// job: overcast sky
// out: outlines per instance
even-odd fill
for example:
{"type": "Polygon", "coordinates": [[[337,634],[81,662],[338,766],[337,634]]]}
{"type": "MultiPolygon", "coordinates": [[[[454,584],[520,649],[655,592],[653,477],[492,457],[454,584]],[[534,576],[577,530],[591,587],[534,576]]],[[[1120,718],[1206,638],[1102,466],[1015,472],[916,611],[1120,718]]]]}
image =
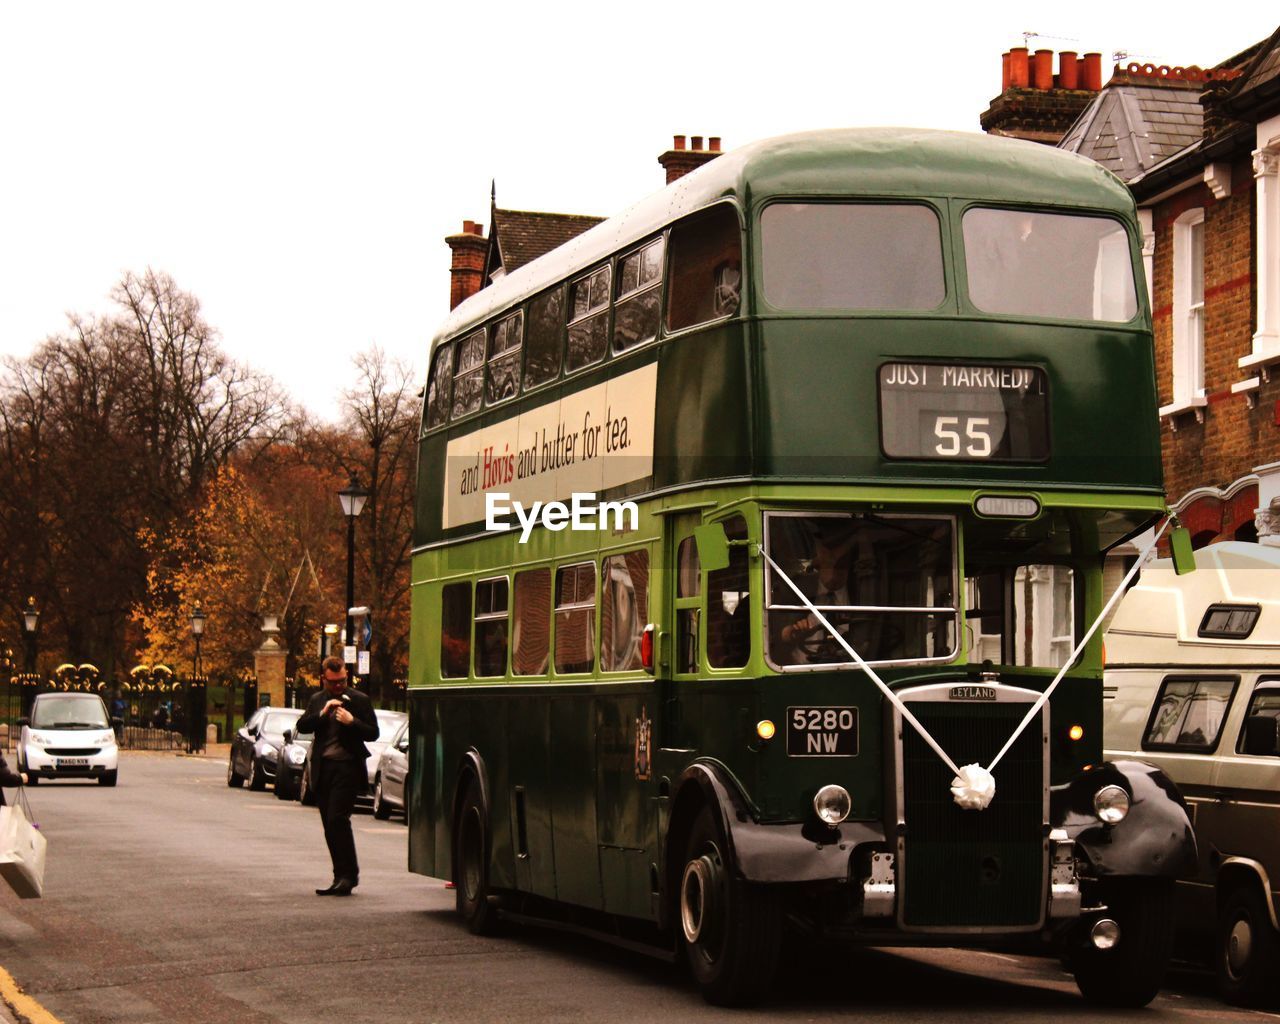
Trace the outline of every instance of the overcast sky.
{"type": "Polygon", "coordinates": [[[21,356],[65,325],[67,312],[98,313],[124,270],[164,269],[198,298],[229,354],[275,376],[299,401],[325,416],[350,373],[350,353],[377,344],[425,373],[427,342],[448,309],[450,253],[442,239],[470,219],[488,222],[490,179],[503,207],[609,215],[662,185],[657,158],[676,134],[720,135],[725,148],[795,130],[836,126],[901,125],[978,131],[978,117],[1000,89],[1000,53],[1035,31],[1032,47],[1102,52],[1105,70],[1116,50],[1153,63],[1213,65],[1272,33],[1277,17],[1268,4],[1229,4],[1215,16],[1201,3],[1126,4],[797,2],[792,4],[653,0],[633,5],[547,0],[538,4],[390,2],[40,2],[5,0],[0,15],[0,353],[21,356]]]}

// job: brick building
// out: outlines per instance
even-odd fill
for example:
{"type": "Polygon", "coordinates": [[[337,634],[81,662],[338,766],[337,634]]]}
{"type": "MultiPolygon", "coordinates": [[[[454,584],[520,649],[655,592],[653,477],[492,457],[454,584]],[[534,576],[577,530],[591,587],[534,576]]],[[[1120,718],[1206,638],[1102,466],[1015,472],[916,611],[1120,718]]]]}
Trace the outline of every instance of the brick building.
{"type": "Polygon", "coordinates": [[[1091,157],[1121,177],[1133,191],[1144,230],[1143,254],[1153,315],[1166,485],[1170,500],[1199,547],[1216,540],[1245,539],[1280,544],[1280,181],[1280,36],[1280,32],[1211,69],[1132,64],[1115,70],[1056,142],[1066,90],[1040,73],[1039,85],[1051,85],[1036,102],[1034,69],[1029,81],[1006,53],[1003,92],[982,116],[984,129],[1049,143],[1091,157]]]}
{"type": "MultiPolygon", "coordinates": [[[[480,223],[464,220],[462,232],[444,239],[452,251],[450,302],[451,309],[492,282],[571,240],[602,221],[603,217],[503,209],[496,205],[496,186],[491,192],[490,233],[486,238],[480,223]]],[[[672,148],[660,155],[658,161],[665,173],[665,183],[669,184],[721,153],[720,137],[710,137],[705,148],[703,136],[675,135],[672,148]]]]}

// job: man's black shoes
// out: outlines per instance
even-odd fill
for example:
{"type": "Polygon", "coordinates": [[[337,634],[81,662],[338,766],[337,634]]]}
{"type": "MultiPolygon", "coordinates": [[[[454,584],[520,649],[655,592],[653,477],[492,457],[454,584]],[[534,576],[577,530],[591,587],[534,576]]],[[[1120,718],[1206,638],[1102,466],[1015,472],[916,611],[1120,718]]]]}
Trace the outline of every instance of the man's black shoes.
{"type": "Polygon", "coordinates": [[[350,896],[356,884],[346,879],[337,879],[327,888],[314,890],[317,896],[350,896]]]}

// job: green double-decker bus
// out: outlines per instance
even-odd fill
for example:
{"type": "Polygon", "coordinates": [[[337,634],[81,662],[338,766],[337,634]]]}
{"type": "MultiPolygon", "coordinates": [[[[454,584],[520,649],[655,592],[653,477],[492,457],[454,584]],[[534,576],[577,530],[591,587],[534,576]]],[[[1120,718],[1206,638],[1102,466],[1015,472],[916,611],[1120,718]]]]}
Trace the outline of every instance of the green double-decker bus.
{"type": "Polygon", "coordinates": [[[1168,955],[1170,885],[1195,851],[1185,808],[1168,780],[1144,763],[1102,763],[1102,643],[1091,638],[1042,708],[1031,713],[1103,609],[1107,555],[1164,516],[1152,338],[1133,200],[1119,180],[1089,161],[1025,142],[916,130],[834,130],[771,139],[726,154],[461,303],[435,337],[422,419],[413,569],[410,701],[409,869],[456,882],[458,909],[476,932],[503,918],[545,920],[685,958],[709,1001],[743,1003],[768,987],[790,928],[822,941],[1004,945],[1067,955],[1087,998],[1141,1005],[1158,990],[1168,955]],[[960,766],[992,766],[988,776],[956,777],[960,766]]]}

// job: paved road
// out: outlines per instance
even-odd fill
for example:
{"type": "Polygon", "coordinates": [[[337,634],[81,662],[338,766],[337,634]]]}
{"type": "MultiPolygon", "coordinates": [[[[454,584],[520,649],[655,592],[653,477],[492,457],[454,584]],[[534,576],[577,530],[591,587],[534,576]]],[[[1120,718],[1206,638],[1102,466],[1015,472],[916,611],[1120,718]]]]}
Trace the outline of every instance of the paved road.
{"type": "MultiPolygon", "coordinates": [[[[452,892],[405,871],[405,830],[399,822],[357,818],[363,885],[350,900],[317,899],[311,889],[328,881],[328,863],[316,810],[276,800],[272,794],[228,790],[220,762],[155,754],[127,754],[116,790],[75,783],[42,784],[29,794],[50,845],[46,897],[22,902],[6,889],[0,895],[0,962],[34,998],[67,1024],[106,1022],[341,1022],[383,1019],[400,1022],[640,1022],[822,1020],[909,1021],[1096,1020],[1106,1016],[1083,1004],[1069,978],[1051,961],[948,950],[847,954],[788,966],[770,1003],[753,1012],[729,1012],[707,1007],[689,982],[671,967],[577,937],[521,928],[495,939],[473,938],[452,918],[452,892]]],[[[1269,1016],[1222,1007],[1204,980],[1185,975],[1142,1016],[1143,1021],[1257,1021],[1269,1016]]]]}

